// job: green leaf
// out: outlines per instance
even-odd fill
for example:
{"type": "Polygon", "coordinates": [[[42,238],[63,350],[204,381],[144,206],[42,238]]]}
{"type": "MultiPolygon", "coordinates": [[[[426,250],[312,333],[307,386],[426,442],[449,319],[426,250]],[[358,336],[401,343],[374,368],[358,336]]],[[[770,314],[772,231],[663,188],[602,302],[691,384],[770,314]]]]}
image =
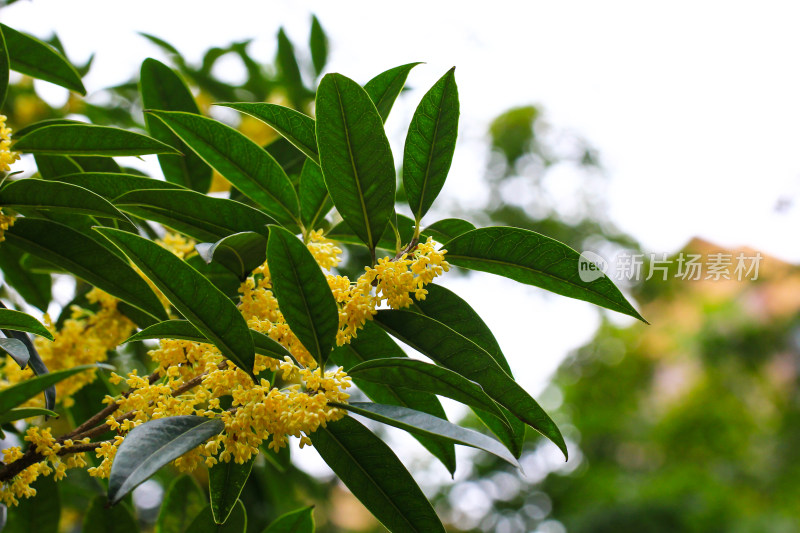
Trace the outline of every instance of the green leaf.
{"type": "Polygon", "coordinates": [[[152,241],[126,232],[109,228],[97,228],[95,229],[119,248],[165,296],[180,313],[218,348],[223,355],[253,377],[253,366],[255,357],[253,344],[246,321],[233,303],[207,279],[181,259],[152,241]]]}
{"type": "Polygon", "coordinates": [[[0,253],[0,269],[3,273],[4,283],[15,289],[27,303],[36,307],[46,313],[51,299],[51,279],[50,275],[34,273],[23,267],[21,261],[24,255],[22,251],[8,242],[3,242],[2,247],[2,253],[0,253]]]}
{"type": "Polygon", "coordinates": [[[224,424],[221,420],[187,415],[150,420],[136,427],[128,433],[118,450],[113,462],[109,478],[108,499],[114,505],[136,487],[155,473],[163,466],[191,450],[224,430],[224,424]]]}
{"type": "Polygon", "coordinates": [[[314,507],[310,506],[286,513],[280,516],[265,529],[261,533],[314,533],[315,525],[313,514],[314,507]]]}
{"type": "Polygon", "coordinates": [[[232,302],[237,303],[240,297],[239,289],[241,286],[241,281],[236,275],[225,267],[218,263],[207,263],[198,255],[192,255],[184,261],[210,281],[229,298],[232,302]]]}
{"type": "Polygon", "coordinates": [[[446,368],[410,358],[386,358],[367,361],[347,370],[348,375],[352,378],[414,391],[425,392],[451,398],[464,404],[491,412],[500,420],[507,424],[506,418],[495,402],[486,394],[481,386],[453,371],[446,368]]]}
{"type": "Polygon", "coordinates": [[[426,214],[444,185],[452,160],[455,149],[458,131],[459,109],[458,93],[454,75],[455,66],[438,81],[423,97],[413,116],[406,138],[403,163],[403,181],[409,205],[418,222],[426,214]]]}
{"type": "Polygon", "coordinates": [[[53,385],[78,373],[92,369],[105,368],[113,368],[106,365],[91,364],[77,366],[69,369],[48,373],[31,378],[0,390],[0,413],[4,413],[21,404],[53,385]]]}
{"type": "Polygon", "coordinates": [[[197,243],[195,248],[206,263],[216,262],[231,270],[242,282],[257,267],[263,264],[266,260],[266,253],[267,239],[263,234],[252,232],[240,232],[223,238],[215,242],[197,243]]]}
{"type": "MultiPolygon", "coordinates": [[[[150,326],[126,339],[122,344],[130,342],[152,339],[160,339],[165,338],[186,340],[194,342],[206,343],[210,342],[196,327],[186,320],[168,320],[150,326]]],[[[256,353],[283,361],[285,356],[290,356],[289,352],[278,343],[266,335],[254,330],[249,330],[255,346],[256,353]]]]}
{"type": "Polygon", "coordinates": [[[54,339],[49,330],[37,320],[29,315],[19,311],[8,309],[0,309],[0,329],[9,329],[31,333],[35,334],[53,341],[54,339]]]}
{"type": "Polygon", "coordinates": [[[299,223],[299,205],[296,193],[284,170],[264,149],[236,130],[215,120],[190,113],[161,111],[149,111],[162,121],[201,158],[229,181],[246,196],[264,208],[266,212],[282,223],[299,223]]]}
{"type": "Polygon", "coordinates": [[[36,498],[19,498],[19,505],[13,508],[8,514],[8,521],[3,529],[3,533],[57,533],[59,529],[59,522],[61,511],[61,502],[58,486],[53,476],[41,476],[30,486],[36,490],[36,498]],[[47,502],[46,506],[41,504],[47,502]]]}
{"type": "Polygon", "coordinates": [[[314,119],[292,108],[270,103],[218,103],[217,105],[231,108],[251,116],[262,121],[270,126],[291,143],[315,162],[319,164],[314,119]]]}
{"type": "Polygon", "coordinates": [[[391,150],[378,112],[366,92],[355,82],[339,74],[327,74],[321,81],[316,97],[317,135],[321,167],[329,193],[341,216],[358,236],[371,250],[375,248],[393,213],[396,184],[395,168],[391,150]]]}
{"type": "MultiPolygon", "coordinates": [[[[142,106],[146,109],[189,112],[195,114],[201,113],[185,82],[180,75],[162,63],[149,57],[142,63],[140,79],[140,91],[142,99],[142,106]]],[[[178,184],[205,194],[209,189],[212,178],[212,169],[192,151],[167,127],[160,121],[145,113],[145,124],[152,137],[179,150],[183,155],[158,155],[161,168],[167,181],[178,184]]]]}
{"type": "Polygon", "coordinates": [[[446,243],[447,259],[453,265],[500,275],[522,283],[537,286],[554,293],[589,302],[633,317],[646,322],[624,297],[610,279],[601,273],[600,277],[588,282],[582,280],[579,273],[581,255],[565,244],[532,231],[509,227],[489,227],[467,232],[446,243]]]}
{"type": "Polygon", "coordinates": [[[208,196],[191,190],[177,189],[171,190],[152,189],[132,191],[124,194],[114,200],[114,204],[121,210],[138,217],[158,222],[193,238],[203,241],[215,241],[236,233],[254,231],[264,235],[268,235],[267,224],[275,222],[259,210],[233,200],[208,196]]]}
{"type": "MultiPolygon", "coordinates": [[[[363,244],[346,222],[342,222],[331,228],[326,235],[327,238],[349,244],[363,244]]],[[[396,214],[397,224],[401,237],[402,243],[408,243],[413,237],[415,225],[414,221],[404,215],[396,214]]],[[[396,239],[395,234],[391,226],[387,226],[383,234],[377,244],[377,248],[395,253],[396,249],[396,239]]]]}
{"type": "Polygon", "coordinates": [[[161,505],[155,527],[155,533],[191,533],[188,529],[191,522],[203,511],[206,504],[206,496],[194,478],[188,475],[182,475],[173,480],[166,492],[164,499],[161,505]]]}
{"type": "Polygon", "coordinates": [[[224,524],[228,519],[250,475],[256,456],[241,465],[233,460],[218,463],[209,469],[209,484],[210,502],[214,522],[218,524],[224,524]]]}
{"type": "Polygon", "coordinates": [[[35,408],[13,408],[6,412],[1,414],[0,415],[0,424],[2,424],[28,418],[39,416],[53,417],[57,418],[59,414],[49,409],[35,408]]]}
{"type": "Polygon", "coordinates": [[[324,30],[316,16],[312,14],[312,20],[309,43],[315,75],[319,76],[327,63],[328,53],[328,40],[324,30]]]}
{"type": "Polygon", "coordinates": [[[238,501],[234,508],[230,518],[223,524],[216,524],[214,521],[211,506],[205,507],[188,528],[186,532],[197,533],[245,533],[247,526],[247,522],[246,511],[241,501],[238,501]]]}
{"type": "Polygon", "coordinates": [[[113,127],[85,124],[57,124],[35,130],[18,139],[12,148],[17,151],[40,154],[106,156],[134,156],[150,154],[163,154],[178,153],[175,149],[150,137],[130,131],[113,127]]]}
{"type": "Polygon", "coordinates": [[[293,45],[286,34],[282,27],[280,29],[277,36],[278,46],[276,61],[280,75],[289,95],[289,97],[294,107],[299,108],[303,108],[303,100],[306,93],[293,45]]]}
{"type": "Polygon", "coordinates": [[[337,304],[322,271],[304,244],[287,230],[277,226],[272,226],[268,240],[267,255],[274,292],[283,315],[292,331],[323,369],[331,349],[334,345],[339,323],[337,304]]]}
{"type": "Polygon", "coordinates": [[[424,533],[445,532],[444,528],[432,507],[405,467],[386,444],[353,418],[349,416],[318,429],[310,435],[314,447],[325,461],[349,489],[388,530],[397,533],[415,532],[424,533]]]}
{"type": "MultiPolygon", "coordinates": [[[[414,309],[429,317],[442,323],[473,342],[485,350],[512,379],[513,373],[500,347],[490,329],[468,303],[451,291],[438,285],[429,284],[426,288],[428,292],[426,299],[414,302],[414,309]]],[[[498,423],[496,419],[488,412],[480,410],[475,410],[476,414],[512,451],[518,458],[521,453],[525,434],[525,425],[505,408],[501,407],[503,413],[510,426],[498,423]]]]}
{"type": "Polygon", "coordinates": [[[324,219],[325,215],[332,209],[333,205],[332,201],[328,193],[320,167],[312,161],[306,161],[301,171],[299,186],[299,195],[302,223],[307,230],[312,230],[317,227],[317,223],[324,219]]]}
{"type": "Polygon", "coordinates": [[[432,237],[440,243],[444,243],[466,232],[476,229],[473,224],[465,220],[453,218],[448,218],[436,222],[423,229],[421,233],[422,237],[432,237]]]}
{"type": "Polygon", "coordinates": [[[63,55],[42,41],[27,34],[19,32],[5,25],[0,24],[8,53],[11,69],[20,73],[39,79],[50,82],[79,93],[85,95],[86,91],[76,70],[63,55]]]}
{"type": "Polygon", "coordinates": [[[9,355],[22,368],[26,367],[30,359],[30,354],[26,345],[21,340],[13,338],[0,338],[0,349],[9,355]]]}
{"type": "Polygon", "coordinates": [[[184,189],[179,185],[155,179],[129,174],[94,172],[88,173],[78,173],[61,175],[53,179],[82,187],[91,191],[110,201],[128,192],[149,189],[176,189],[180,190],[184,189]]]}
{"type": "Polygon", "coordinates": [[[123,173],[120,167],[111,157],[99,156],[74,156],[70,158],[80,166],[83,171],[88,172],[119,173],[123,173]]]}
{"type": "Polygon", "coordinates": [[[300,173],[303,165],[308,159],[308,157],[283,137],[279,137],[270,143],[264,148],[278,163],[287,175],[293,178],[289,181],[295,182],[294,176],[300,173]]]}
{"type": "Polygon", "coordinates": [[[5,234],[8,242],[32,254],[63,268],[89,283],[159,319],[167,319],[166,314],[161,303],[144,280],[122,259],[94,240],[81,233],[61,224],[45,220],[25,218],[18,220],[5,234]]]}
{"type": "Polygon", "coordinates": [[[330,404],[354,413],[409,432],[445,439],[453,443],[472,447],[486,451],[504,460],[513,466],[520,467],[514,456],[499,441],[470,429],[464,428],[425,413],[399,406],[378,404],[369,402],[352,402],[347,404],[330,404]]]}
{"type": "Polygon", "coordinates": [[[8,51],[3,33],[0,26],[0,108],[4,104],[8,88],[10,63],[8,51]]]}
{"type": "Polygon", "coordinates": [[[74,159],[68,156],[50,155],[38,154],[33,156],[40,175],[43,179],[51,180],[63,175],[78,173],[82,172],[82,169],[74,159]]]}
{"type": "MultiPolygon", "coordinates": [[[[385,358],[406,358],[406,354],[402,350],[385,331],[371,322],[367,322],[350,343],[337,347],[330,356],[336,364],[342,366],[347,373],[362,363],[372,361],[379,361],[385,358]]],[[[386,404],[398,405],[421,411],[445,420],[447,416],[438,398],[432,393],[415,391],[398,385],[403,383],[380,384],[354,377],[353,381],[363,393],[374,402],[386,404]]],[[[455,473],[456,463],[455,450],[453,445],[440,439],[419,435],[413,435],[433,456],[440,460],[451,474],[455,473]]]]}
{"type": "Polygon", "coordinates": [[[97,496],[92,501],[84,518],[82,533],[138,533],[139,529],[136,521],[127,505],[123,504],[114,506],[108,506],[105,496],[97,496]]]}
{"type": "Polygon", "coordinates": [[[410,71],[417,65],[422,63],[416,62],[399,66],[388,70],[376,76],[367,83],[364,88],[374,103],[384,123],[386,121],[396,99],[402,90],[410,71]]]}
{"type": "MultiPolygon", "coordinates": [[[[1,331],[6,337],[15,339],[23,343],[27,350],[29,356],[28,363],[30,369],[38,376],[43,376],[49,373],[49,371],[31,340],[26,333],[5,329],[1,331]]],[[[45,408],[50,409],[55,409],[56,394],[55,385],[45,386],[44,390],[45,408]]],[[[1,301],[0,307],[6,308],[1,301]]]]}
{"type": "Polygon", "coordinates": [[[423,315],[409,311],[399,310],[380,311],[374,319],[395,337],[442,365],[481,385],[489,396],[524,422],[552,441],[567,455],[566,445],[560,432],[555,424],[534,399],[505,372],[488,352],[470,340],[440,322],[423,315]]]}
{"type": "Polygon", "coordinates": [[[64,211],[70,213],[104,217],[120,220],[127,221],[126,217],[104,198],[91,191],[79,186],[58,181],[50,181],[39,179],[22,179],[10,183],[0,190],[0,206],[8,206],[16,209],[23,208],[64,211]]]}

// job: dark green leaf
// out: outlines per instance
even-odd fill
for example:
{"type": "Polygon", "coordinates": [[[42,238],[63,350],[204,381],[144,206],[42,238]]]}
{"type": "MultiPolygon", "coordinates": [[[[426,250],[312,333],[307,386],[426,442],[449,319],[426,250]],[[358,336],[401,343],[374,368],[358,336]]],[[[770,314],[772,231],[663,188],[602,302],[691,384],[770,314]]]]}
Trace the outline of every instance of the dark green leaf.
{"type": "Polygon", "coordinates": [[[257,118],[270,126],[315,162],[319,164],[319,158],[317,147],[314,119],[294,109],[275,104],[265,103],[219,103],[218,105],[231,108],[257,118]]]}
{"type": "Polygon", "coordinates": [[[277,226],[272,226],[268,237],[267,255],[274,292],[285,320],[293,332],[318,363],[322,369],[334,344],[339,323],[337,304],[322,271],[304,244],[287,230],[277,226]]]}
{"type": "Polygon", "coordinates": [[[262,233],[248,232],[242,232],[231,235],[212,243],[199,243],[194,247],[206,263],[217,262],[230,270],[242,281],[257,267],[263,264],[266,260],[266,253],[267,239],[262,233]]]}
{"type": "Polygon", "coordinates": [[[488,436],[469,429],[458,426],[449,422],[422,412],[399,406],[378,404],[369,402],[352,402],[348,404],[331,404],[371,419],[414,433],[445,439],[456,444],[474,447],[491,453],[516,467],[520,466],[514,457],[500,442],[488,436]]]}
{"type": "Polygon", "coordinates": [[[364,362],[346,371],[354,379],[387,385],[394,387],[430,393],[447,397],[473,407],[491,412],[500,420],[507,424],[505,416],[494,401],[486,394],[481,386],[446,368],[410,358],[405,357],[380,359],[364,362]]]}
{"type": "Polygon", "coordinates": [[[59,522],[61,510],[61,503],[57,484],[53,476],[41,476],[31,485],[36,491],[36,498],[20,498],[19,505],[9,512],[8,521],[3,529],[3,533],[57,533],[59,529],[59,522]],[[47,502],[47,505],[42,505],[42,502],[47,502]]]}
{"type": "MultiPolygon", "coordinates": [[[[367,322],[356,338],[351,339],[350,343],[337,347],[330,356],[336,364],[342,366],[348,373],[359,364],[370,361],[377,361],[387,358],[406,358],[406,354],[402,350],[385,331],[371,322],[367,322]]],[[[397,386],[399,384],[380,384],[354,377],[354,382],[367,397],[378,403],[398,405],[421,411],[445,420],[447,416],[439,400],[435,394],[417,391],[397,386]]],[[[455,450],[453,445],[440,439],[419,435],[413,435],[429,452],[442,462],[451,474],[455,473],[456,463],[455,450]]]]}
{"type": "MultiPolygon", "coordinates": [[[[24,344],[27,349],[29,355],[28,364],[30,369],[38,376],[48,375],[49,371],[27,333],[4,329],[2,332],[6,337],[18,340],[24,344]]],[[[55,409],[56,393],[55,386],[52,384],[44,387],[45,408],[50,409],[55,409]]],[[[1,301],[0,307],[5,307],[1,301]]]]}
{"type": "Polygon", "coordinates": [[[90,369],[107,368],[112,368],[106,365],[88,364],[90,365],[81,365],[68,369],[40,375],[10,386],[0,390],[0,413],[4,413],[17,406],[53,385],[76,374],[90,369]]]}
{"type": "Polygon", "coordinates": [[[395,337],[442,365],[481,385],[488,395],[523,421],[552,441],[567,455],[566,445],[560,432],[555,424],[534,399],[505,372],[488,352],[470,340],[440,322],[423,315],[409,311],[399,310],[380,311],[374,319],[395,337]]]}
{"type": "Polygon", "coordinates": [[[118,450],[111,469],[109,480],[108,499],[112,504],[116,503],[137,486],[155,473],[163,466],[196,447],[224,430],[224,423],[220,420],[188,415],[154,419],[146,422],[136,427],[128,433],[118,450]]]}
{"type": "Polygon", "coordinates": [[[348,488],[387,529],[395,533],[426,533],[445,532],[444,528],[429,502],[404,466],[387,445],[352,417],[346,417],[336,422],[330,423],[310,435],[314,448],[348,488]]]}
{"type": "Polygon", "coordinates": [[[130,174],[90,172],[92,173],[85,173],[70,174],[58,176],[56,180],[74,184],[89,190],[111,201],[128,192],[139,190],[154,189],[175,189],[182,190],[183,188],[179,185],[155,179],[130,174]]]}
{"type": "Polygon", "coordinates": [[[473,224],[465,220],[453,218],[448,218],[436,222],[427,227],[421,232],[422,236],[426,237],[430,236],[440,243],[444,243],[466,232],[476,229],[473,224]]]}
{"type": "Polygon", "coordinates": [[[5,25],[0,24],[4,36],[11,69],[35,78],[50,82],[79,93],[85,95],[86,91],[76,70],[63,55],[47,44],[27,34],[19,32],[5,25]]]}
{"type": "Polygon", "coordinates": [[[294,107],[301,108],[303,105],[303,100],[306,93],[296,56],[294,52],[294,47],[282,27],[278,34],[278,47],[276,61],[280,75],[285,85],[291,101],[294,107]]]}
{"type": "Polygon", "coordinates": [[[174,479],[167,490],[161,506],[155,528],[155,533],[191,533],[188,529],[191,522],[203,511],[206,504],[206,496],[194,478],[188,475],[183,475],[174,479]]]}
{"type": "Polygon", "coordinates": [[[57,210],[73,213],[112,218],[125,221],[128,219],[105,199],[91,191],[75,185],[58,181],[50,181],[39,179],[22,179],[10,183],[0,190],[0,206],[8,206],[16,209],[23,208],[50,210],[57,210]]]}
{"type": "Polygon", "coordinates": [[[301,172],[299,186],[299,194],[302,223],[307,230],[312,230],[316,228],[318,224],[332,208],[333,204],[327,190],[322,172],[319,166],[311,161],[306,161],[301,172]]]}
{"type": "Polygon", "coordinates": [[[18,139],[13,147],[14,150],[30,153],[45,154],[95,156],[132,156],[150,154],[171,154],[178,153],[175,149],[150,137],[127,130],[105,126],[85,124],[57,124],[35,130],[18,139]]]}
{"type": "Polygon", "coordinates": [[[403,163],[403,182],[410,207],[418,222],[426,214],[444,185],[453,157],[458,131],[459,108],[458,93],[453,68],[438,81],[423,97],[413,116],[406,138],[403,163]]]}
{"type": "Polygon", "coordinates": [[[0,338],[0,349],[9,355],[22,368],[26,367],[30,359],[30,354],[25,344],[21,340],[13,338],[0,338]]]}
{"type": "Polygon", "coordinates": [[[161,303],[144,280],[122,259],[94,240],[66,226],[51,221],[25,218],[18,220],[5,234],[7,241],[32,254],[63,268],[93,285],[157,318],[166,319],[166,314],[161,303]]]}
{"type": "Polygon", "coordinates": [[[229,519],[223,524],[216,524],[214,521],[211,506],[207,506],[195,519],[188,528],[186,532],[197,533],[245,533],[247,526],[247,521],[245,508],[241,501],[238,501],[233,510],[229,519]]]}
{"type": "Polygon", "coordinates": [[[184,142],[207,163],[215,169],[246,196],[261,206],[281,223],[299,223],[299,205],[296,193],[284,171],[276,161],[266,151],[244,135],[232,128],[215,120],[197,115],[181,112],[154,111],[150,112],[162,121],[184,142]]]}
{"type": "Polygon", "coordinates": [[[313,514],[314,507],[310,506],[287,513],[279,517],[266,528],[262,533],[314,533],[315,529],[313,514]]]}
{"type": "Polygon", "coordinates": [[[224,524],[228,519],[250,475],[256,456],[241,465],[233,460],[218,463],[209,469],[209,490],[212,513],[215,523],[224,524]]]}
{"type": "Polygon", "coordinates": [[[8,87],[10,63],[8,52],[4,36],[2,31],[2,27],[0,27],[0,108],[4,104],[8,87]]]}
{"type": "Polygon", "coordinates": [[[22,251],[8,242],[3,242],[2,247],[2,253],[0,253],[0,269],[3,273],[4,282],[17,291],[26,302],[46,313],[51,299],[51,275],[33,273],[21,265],[21,260],[24,255],[22,251]]]}
{"type": "MultiPolygon", "coordinates": [[[[326,235],[327,238],[349,244],[362,244],[362,242],[356,235],[346,222],[341,222],[332,228],[326,235]]],[[[397,223],[402,243],[408,243],[413,237],[415,224],[413,220],[403,215],[397,214],[397,223]]],[[[395,252],[396,246],[396,238],[394,230],[388,225],[377,244],[377,248],[380,249],[395,252]]]]}
{"type": "Polygon", "coordinates": [[[540,287],[554,293],[590,302],[644,321],[640,314],[635,310],[609,278],[601,273],[599,278],[586,282],[582,280],[579,273],[581,255],[565,244],[535,232],[518,228],[504,227],[489,227],[467,232],[446,243],[447,259],[451,264],[465,268],[497,274],[523,283],[540,287]]]}
{"type": "Polygon", "coordinates": [[[374,103],[384,123],[386,121],[396,99],[402,90],[411,69],[421,63],[417,62],[403,65],[390,69],[376,76],[367,83],[364,88],[374,103]]]}
{"type": "Polygon", "coordinates": [[[232,361],[244,371],[253,376],[254,348],[247,324],[236,306],[218,289],[207,279],[181,259],[152,241],[129,233],[109,228],[95,228],[119,248],[165,296],[176,309],[217,347],[224,356],[232,361]]]}
{"type": "Polygon", "coordinates": [[[120,167],[111,157],[99,156],[73,156],[71,159],[80,166],[83,171],[97,173],[123,173],[120,167]]]}
{"type": "Polygon", "coordinates": [[[92,501],[84,518],[82,533],[138,533],[139,529],[136,521],[127,505],[123,504],[114,506],[108,506],[105,496],[97,496],[92,501]]]}
{"type": "MultiPolygon", "coordinates": [[[[164,64],[149,57],[141,65],[140,89],[143,108],[150,109],[172,111],[182,111],[197,114],[201,113],[191,93],[182,77],[164,64]]],[[[167,127],[160,121],[145,113],[145,123],[152,137],[179,150],[183,155],[158,155],[161,168],[167,181],[176,183],[202,193],[206,193],[210,187],[212,176],[212,169],[192,151],[167,127]]]]}
{"type": "Polygon", "coordinates": [[[316,16],[312,14],[312,22],[309,43],[315,75],[319,76],[327,63],[328,53],[328,40],[324,30],[316,16]]]}
{"type": "Polygon", "coordinates": [[[54,417],[59,417],[58,413],[48,409],[36,408],[14,408],[4,413],[0,414],[0,424],[2,424],[28,418],[39,416],[54,417]]]}
{"type": "Polygon", "coordinates": [[[284,170],[287,175],[291,177],[292,184],[295,182],[295,176],[300,174],[303,164],[308,160],[307,156],[293,145],[285,138],[279,137],[267,145],[265,149],[279,164],[284,170]]]}
{"type": "Polygon", "coordinates": [[[385,134],[380,116],[366,92],[355,82],[339,74],[328,74],[321,81],[316,98],[317,134],[321,166],[329,193],[341,216],[361,240],[371,249],[375,248],[393,213],[396,184],[395,168],[390,146],[385,134]]]}
{"type": "Polygon", "coordinates": [[[198,255],[192,255],[184,261],[210,281],[233,302],[238,303],[240,296],[239,290],[241,286],[241,281],[235,274],[225,267],[218,263],[207,263],[198,255]]]}
{"type": "Polygon", "coordinates": [[[0,309],[0,329],[9,329],[31,333],[38,335],[53,341],[54,339],[49,330],[37,320],[29,315],[19,311],[8,309],[0,309]]]}
{"type": "Polygon", "coordinates": [[[37,154],[33,156],[40,175],[43,179],[54,179],[60,176],[69,174],[80,173],[82,169],[74,159],[68,156],[37,154]]]}
{"type": "Polygon", "coordinates": [[[194,191],[182,189],[166,190],[158,189],[132,191],[124,194],[114,200],[114,204],[121,210],[136,216],[160,223],[200,241],[215,241],[236,233],[252,231],[267,235],[267,225],[275,222],[259,210],[233,200],[208,196],[194,191]]]}

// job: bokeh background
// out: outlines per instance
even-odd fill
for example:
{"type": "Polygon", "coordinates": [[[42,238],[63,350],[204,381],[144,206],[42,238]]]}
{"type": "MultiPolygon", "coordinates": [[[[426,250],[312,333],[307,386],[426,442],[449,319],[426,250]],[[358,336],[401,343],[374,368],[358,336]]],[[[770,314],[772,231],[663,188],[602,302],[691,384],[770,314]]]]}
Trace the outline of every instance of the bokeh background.
{"type": "MultiPolygon", "coordinates": [[[[636,2],[496,2],[481,6],[452,2],[313,2],[309,1],[139,2],[133,5],[83,0],[18,0],[0,8],[1,22],[49,41],[86,72],[87,99],[83,101],[50,84],[16,76],[4,110],[14,131],[38,120],[63,116],[135,128],[143,124],[135,86],[141,61],[152,56],[176,68],[189,80],[203,109],[267,146],[277,138],[267,126],[208,104],[220,101],[272,101],[313,113],[313,89],[324,72],[340,72],[362,83],[389,67],[420,60],[386,125],[395,153],[401,153],[407,125],[422,94],[455,64],[462,111],[458,148],[440,206],[426,220],[455,216],[483,224],[523,226],[610,258],[621,253],[664,256],[672,261],[668,275],[619,281],[652,325],[639,324],[593,307],[479,273],[449,275],[442,281],[473,305],[495,333],[518,380],[551,412],[569,441],[571,459],[565,463],[553,445],[530,433],[522,461],[524,475],[485,455],[462,449],[454,480],[410,438],[399,432],[383,431],[453,531],[521,532],[800,532],[800,394],[797,387],[800,358],[800,249],[797,244],[800,144],[799,7],[791,3],[681,2],[659,5],[636,2]],[[757,279],[686,280],[677,275],[678,254],[746,254],[763,253],[757,279]],[[322,73],[313,68],[309,45],[313,13],[327,35],[329,55],[322,73]]],[[[243,494],[254,533],[282,512],[314,502],[320,532],[381,531],[378,525],[335,479],[313,450],[294,448],[276,460],[259,462],[243,494]]],[[[65,483],[40,487],[63,500],[63,531],[78,531],[86,500],[99,491],[98,482],[75,472],[65,483]]],[[[171,472],[163,472],[133,495],[142,524],[153,523],[171,472]]],[[[159,175],[156,161],[118,158],[122,165],[159,175]]],[[[76,288],[57,278],[54,288],[66,305],[76,288]]],[[[119,364],[135,366],[143,348],[119,364]]],[[[448,413],[456,419],[467,414],[447,403],[448,413]]],[[[34,168],[26,158],[15,169],[34,168]]]]}

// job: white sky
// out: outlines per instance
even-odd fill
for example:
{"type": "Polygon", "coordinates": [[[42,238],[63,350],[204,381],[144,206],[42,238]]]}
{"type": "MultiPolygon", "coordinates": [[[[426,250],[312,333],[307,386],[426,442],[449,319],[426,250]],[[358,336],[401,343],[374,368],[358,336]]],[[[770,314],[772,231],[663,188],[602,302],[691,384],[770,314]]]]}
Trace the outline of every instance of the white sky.
{"type": "MultiPolygon", "coordinates": [[[[795,262],[800,260],[794,229],[800,225],[800,208],[777,214],[774,209],[778,198],[800,194],[800,66],[799,4],[792,2],[675,1],[667,3],[632,1],[515,2],[504,0],[482,3],[439,1],[259,1],[191,2],[176,0],[144,0],[134,3],[80,0],[24,0],[0,12],[3,23],[44,38],[55,28],[71,57],[78,63],[97,51],[94,67],[85,81],[90,92],[127,80],[147,56],[164,58],[160,51],[136,34],[139,30],[167,39],[192,60],[208,47],[253,37],[252,55],[267,62],[273,57],[278,26],[283,25],[301,53],[305,53],[311,13],[316,12],[333,43],[328,68],[363,82],[384,69],[413,61],[427,62],[412,71],[408,84],[416,89],[399,101],[387,126],[395,147],[402,146],[406,125],[422,93],[449,68],[456,64],[462,115],[458,150],[444,194],[469,195],[485,169],[480,143],[492,118],[512,105],[543,104],[550,122],[583,135],[597,148],[610,176],[610,217],[654,252],[674,252],[695,234],[724,246],[750,246],[795,262]]],[[[523,385],[536,392],[567,350],[587,341],[598,321],[589,304],[544,296],[536,289],[517,286],[489,276],[446,282],[479,309],[497,335],[523,385]]]]}

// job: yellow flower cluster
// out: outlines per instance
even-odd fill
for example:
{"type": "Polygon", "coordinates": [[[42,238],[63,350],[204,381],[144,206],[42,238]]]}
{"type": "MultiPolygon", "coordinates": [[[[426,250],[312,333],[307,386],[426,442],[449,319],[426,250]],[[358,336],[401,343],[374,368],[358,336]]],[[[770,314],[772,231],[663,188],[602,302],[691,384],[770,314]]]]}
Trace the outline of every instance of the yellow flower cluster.
{"type": "Polygon", "coordinates": [[[6,124],[7,117],[4,115],[0,115],[0,171],[5,172],[10,171],[10,165],[19,159],[19,154],[10,150],[11,140],[11,129],[6,124]]]}
{"type": "Polygon", "coordinates": [[[6,230],[14,224],[16,217],[12,215],[9,215],[3,212],[2,208],[0,208],[0,242],[3,242],[5,239],[4,234],[6,230]]]}

